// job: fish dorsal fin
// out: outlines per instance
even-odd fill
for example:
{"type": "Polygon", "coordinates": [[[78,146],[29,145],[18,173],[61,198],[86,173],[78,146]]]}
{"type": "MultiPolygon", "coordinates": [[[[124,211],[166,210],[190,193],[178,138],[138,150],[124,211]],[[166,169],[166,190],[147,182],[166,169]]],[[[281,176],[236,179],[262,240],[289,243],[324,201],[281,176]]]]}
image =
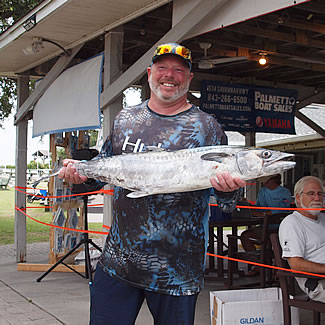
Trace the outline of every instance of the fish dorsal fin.
{"type": "Polygon", "coordinates": [[[151,195],[153,194],[143,191],[135,191],[133,192],[132,192],[126,195],[129,198],[139,198],[151,195]]]}
{"type": "Polygon", "coordinates": [[[218,162],[220,163],[226,158],[230,156],[230,154],[219,152],[210,152],[212,153],[208,153],[201,156],[201,159],[205,160],[218,162]]]}
{"type": "Polygon", "coordinates": [[[146,152],[159,152],[166,151],[165,149],[157,146],[146,146],[145,149],[146,152]]]}

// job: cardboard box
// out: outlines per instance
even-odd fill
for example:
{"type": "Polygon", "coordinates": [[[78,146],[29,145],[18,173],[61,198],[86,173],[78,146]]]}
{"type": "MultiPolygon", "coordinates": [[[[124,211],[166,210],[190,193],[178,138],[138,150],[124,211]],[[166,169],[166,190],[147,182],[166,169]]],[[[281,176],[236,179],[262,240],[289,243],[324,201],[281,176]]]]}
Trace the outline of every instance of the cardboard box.
{"type": "MultiPolygon", "coordinates": [[[[242,324],[257,325],[261,324],[266,325],[283,325],[283,312],[281,290],[280,288],[267,288],[263,289],[254,289],[236,290],[218,291],[210,292],[210,303],[211,325],[240,325],[242,324]]],[[[296,308],[292,308],[292,325],[296,325],[299,324],[299,310],[296,308]]]]}

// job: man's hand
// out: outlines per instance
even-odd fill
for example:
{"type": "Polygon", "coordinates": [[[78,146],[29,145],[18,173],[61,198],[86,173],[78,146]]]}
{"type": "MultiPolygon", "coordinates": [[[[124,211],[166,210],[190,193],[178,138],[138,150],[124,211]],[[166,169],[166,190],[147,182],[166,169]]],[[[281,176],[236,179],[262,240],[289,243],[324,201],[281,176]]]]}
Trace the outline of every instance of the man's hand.
{"type": "Polygon", "coordinates": [[[79,184],[83,183],[89,179],[85,176],[81,176],[76,172],[75,163],[79,162],[78,160],[68,159],[64,159],[63,162],[63,166],[59,172],[58,177],[67,181],[73,184],[79,184]]]}
{"type": "Polygon", "coordinates": [[[231,176],[229,172],[225,172],[223,173],[217,174],[215,178],[211,178],[210,181],[212,186],[218,191],[227,192],[231,192],[240,188],[240,187],[244,187],[246,186],[246,182],[239,178],[238,177],[234,178],[231,176]]]}

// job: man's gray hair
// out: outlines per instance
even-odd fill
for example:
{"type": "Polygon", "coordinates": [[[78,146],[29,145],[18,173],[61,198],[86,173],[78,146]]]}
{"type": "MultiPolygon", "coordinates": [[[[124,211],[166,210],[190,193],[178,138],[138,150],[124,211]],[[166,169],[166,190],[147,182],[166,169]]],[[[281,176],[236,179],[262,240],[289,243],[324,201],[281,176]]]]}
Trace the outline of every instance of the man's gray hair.
{"type": "Polygon", "coordinates": [[[295,184],[294,191],[294,195],[296,199],[296,194],[301,194],[303,191],[306,184],[312,181],[315,182],[319,183],[321,187],[323,192],[324,192],[324,187],[322,181],[318,177],[312,176],[305,176],[298,180],[299,181],[295,184]]]}

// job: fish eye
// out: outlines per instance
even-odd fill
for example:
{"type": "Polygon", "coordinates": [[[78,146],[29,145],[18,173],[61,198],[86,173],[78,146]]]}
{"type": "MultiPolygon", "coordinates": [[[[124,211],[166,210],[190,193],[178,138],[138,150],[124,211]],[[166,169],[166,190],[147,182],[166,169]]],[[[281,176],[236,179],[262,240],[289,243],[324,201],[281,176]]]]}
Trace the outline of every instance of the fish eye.
{"type": "Polygon", "coordinates": [[[268,150],[264,150],[262,153],[262,158],[265,158],[266,159],[271,157],[272,156],[272,152],[268,150]]]}

